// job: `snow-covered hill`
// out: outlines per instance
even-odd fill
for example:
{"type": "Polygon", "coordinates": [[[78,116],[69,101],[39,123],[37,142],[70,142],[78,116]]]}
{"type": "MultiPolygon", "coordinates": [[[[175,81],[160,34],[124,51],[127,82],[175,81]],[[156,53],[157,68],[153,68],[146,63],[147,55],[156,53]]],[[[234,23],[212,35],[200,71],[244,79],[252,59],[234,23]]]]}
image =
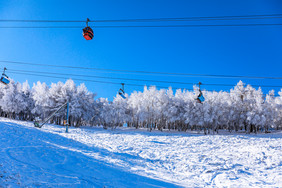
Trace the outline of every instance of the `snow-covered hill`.
{"type": "Polygon", "coordinates": [[[238,187],[282,187],[282,132],[277,133],[254,135],[238,134],[204,135],[188,133],[166,132],[148,132],[144,130],[125,129],[107,130],[100,128],[71,128],[68,134],[62,126],[46,125],[40,129],[34,128],[32,122],[24,122],[0,118],[0,186],[23,187],[139,187],[221,187],[225,186],[238,187]]]}

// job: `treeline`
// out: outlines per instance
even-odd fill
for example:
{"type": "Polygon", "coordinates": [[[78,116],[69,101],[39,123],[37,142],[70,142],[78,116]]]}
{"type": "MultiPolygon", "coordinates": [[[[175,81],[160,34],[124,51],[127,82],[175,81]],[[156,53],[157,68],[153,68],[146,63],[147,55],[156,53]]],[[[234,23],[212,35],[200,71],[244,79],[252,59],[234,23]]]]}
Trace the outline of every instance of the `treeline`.
{"type": "MultiPolygon", "coordinates": [[[[178,90],[174,93],[171,89],[163,89],[159,90],[154,87],[144,87],[143,92],[133,92],[125,99],[117,95],[112,102],[104,98],[94,100],[95,94],[88,91],[84,84],[76,86],[72,80],[69,80],[65,83],[59,82],[48,87],[45,83],[36,82],[30,90],[27,82],[22,84],[12,82],[7,86],[1,86],[0,98],[1,116],[17,119],[33,121],[37,117],[43,120],[69,99],[70,105],[70,114],[69,121],[72,126],[79,126],[83,125],[90,126],[102,125],[105,128],[114,128],[125,124],[129,127],[154,129],[161,130],[165,129],[182,131],[193,130],[203,131],[207,134],[212,132],[216,132],[221,129],[232,131],[245,130],[247,133],[260,131],[267,132],[271,129],[282,129],[282,89],[279,93],[279,96],[275,98],[274,91],[270,91],[266,96],[260,89],[256,89],[249,85],[245,86],[241,81],[229,92],[218,92],[202,91],[206,101],[198,104],[195,100],[199,93],[198,87],[194,86],[194,91],[178,90]]],[[[49,122],[61,125],[66,117],[64,112],[60,112],[49,122]]]]}
{"type": "MultiPolygon", "coordinates": [[[[72,80],[69,80],[64,83],[60,82],[54,83],[49,87],[44,83],[38,82],[30,89],[30,85],[26,82],[22,84],[11,81],[10,85],[5,85],[1,84],[0,99],[0,113],[2,117],[6,117],[14,119],[24,120],[26,121],[43,120],[53,113],[57,109],[61,106],[68,101],[70,102],[70,112],[69,121],[71,126],[79,126],[88,123],[94,113],[95,102],[94,100],[95,94],[88,91],[84,84],[77,86],[75,84],[72,80]]],[[[50,123],[61,125],[66,118],[66,110],[62,110],[51,119],[50,123]]]]}

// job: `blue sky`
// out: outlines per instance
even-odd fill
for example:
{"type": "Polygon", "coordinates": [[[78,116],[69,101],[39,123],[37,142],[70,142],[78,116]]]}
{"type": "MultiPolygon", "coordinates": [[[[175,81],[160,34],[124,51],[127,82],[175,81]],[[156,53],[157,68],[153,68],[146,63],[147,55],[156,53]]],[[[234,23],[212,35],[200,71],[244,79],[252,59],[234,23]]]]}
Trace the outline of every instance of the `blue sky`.
{"type": "MultiPolygon", "coordinates": [[[[81,26],[81,29],[0,29],[0,60],[16,61],[45,64],[89,67],[96,68],[133,70],[182,73],[262,76],[281,77],[282,59],[282,26],[232,27],[171,28],[113,28],[109,29],[94,28],[95,35],[93,41],[85,41],[81,33],[85,23],[70,23],[71,26],[81,26]]],[[[67,20],[103,19],[163,18],[171,17],[224,16],[274,14],[282,14],[282,2],[278,0],[228,1],[193,1],[153,0],[131,1],[127,0],[117,1],[94,1],[32,0],[11,0],[7,1],[0,1],[0,19],[67,20]]],[[[87,71],[83,70],[27,66],[11,64],[0,62],[0,68],[7,67],[9,76],[20,83],[28,80],[30,84],[37,81],[46,82],[49,86],[52,82],[65,81],[64,79],[42,77],[9,73],[9,69],[54,72],[59,74],[81,74],[97,76],[188,82],[196,83],[200,81],[204,83],[236,84],[239,80],[235,79],[202,78],[192,77],[174,77],[145,75],[109,73],[98,71],[87,71]]],[[[121,86],[118,85],[84,82],[88,89],[101,97],[108,97],[111,101],[121,86]]],[[[194,22],[190,24],[232,24],[255,23],[282,23],[282,19],[264,20],[201,22],[194,22]]],[[[192,88],[192,85],[169,84],[138,81],[115,80],[92,78],[84,78],[94,80],[129,83],[143,85],[154,85],[192,88]]],[[[257,85],[282,85],[282,80],[266,80],[242,79],[247,83],[257,85]]],[[[23,26],[64,25],[63,23],[0,23],[0,26],[23,26]]],[[[202,86],[209,90],[228,90],[232,87],[202,86]]],[[[135,90],[142,90],[142,87],[125,85],[126,92],[130,93],[135,90]]],[[[265,92],[273,88],[262,88],[265,92]]],[[[90,23],[91,26],[104,24],[90,23]]],[[[120,25],[129,25],[127,22],[120,25]]],[[[74,81],[79,85],[80,81],[74,81]]],[[[139,23],[145,25],[149,23],[139,23]]]]}

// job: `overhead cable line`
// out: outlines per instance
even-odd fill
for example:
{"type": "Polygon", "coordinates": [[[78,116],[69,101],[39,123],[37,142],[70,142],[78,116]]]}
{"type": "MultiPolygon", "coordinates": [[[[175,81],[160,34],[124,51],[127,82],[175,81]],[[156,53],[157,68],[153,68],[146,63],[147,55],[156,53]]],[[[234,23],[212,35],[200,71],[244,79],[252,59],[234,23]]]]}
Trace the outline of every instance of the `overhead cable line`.
{"type": "MultiPolygon", "coordinates": [[[[236,27],[263,26],[282,26],[282,23],[277,23],[273,24],[232,24],[214,25],[215,24],[209,25],[121,25],[101,26],[92,26],[92,28],[136,28],[183,28],[192,27],[190,28],[197,27],[236,27]]],[[[67,28],[72,29],[77,28],[81,28],[81,26],[0,26],[0,29],[62,29],[67,28]]]]}
{"type": "MultiPolygon", "coordinates": [[[[62,79],[70,79],[80,81],[91,82],[107,84],[112,84],[119,85],[122,83],[114,82],[103,81],[93,80],[84,79],[72,78],[56,76],[45,75],[29,73],[24,73],[9,71],[14,74],[27,75],[43,77],[55,78],[62,79]]],[[[169,89],[167,88],[175,89],[179,89],[189,91],[194,91],[194,89],[190,89],[184,88],[173,87],[169,86],[169,87],[164,86],[152,85],[148,85],[148,88],[149,87],[153,86],[158,88],[169,89]]],[[[215,92],[224,92],[229,93],[240,94],[242,93],[236,92],[221,91],[209,90],[204,90],[202,91],[215,92]]],[[[147,85],[133,84],[129,83],[125,83],[125,85],[130,86],[136,86],[143,87],[147,86],[147,85]]],[[[265,96],[267,94],[260,94],[265,96]]],[[[280,95],[276,95],[274,96],[278,96],[280,95]]],[[[247,92],[249,91],[244,91],[247,92]]]]}
{"type": "Polygon", "coordinates": [[[130,70],[110,69],[99,68],[83,67],[74,66],[56,65],[46,64],[32,63],[24,62],[8,61],[0,60],[0,62],[12,64],[30,65],[35,66],[50,67],[65,68],[74,69],[89,70],[102,71],[121,72],[125,72],[143,74],[148,74],[152,75],[153,74],[160,75],[164,75],[169,76],[167,75],[180,76],[187,76],[202,77],[206,77],[225,78],[234,78],[239,79],[243,78],[248,79],[267,79],[282,80],[282,77],[268,77],[252,76],[232,75],[220,75],[206,74],[202,74],[182,73],[163,72],[143,71],[130,70]]]}
{"type": "MultiPolygon", "coordinates": [[[[79,81],[94,82],[100,83],[115,84],[120,85],[121,83],[116,82],[100,81],[95,80],[91,80],[76,78],[65,77],[57,76],[44,75],[40,74],[26,73],[22,73],[20,72],[8,71],[14,74],[27,75],[35,76],[46,77],[53,78],[66,79],[70,79],[79,81]]],[[[128,84],[126,85],[139,86],[143,86],[145,85],[132,84],[128,84]]]]}
{"type": "Polygon", "coordinates": [[[271,14],[269,15],[254,15],[236,16],[224,16],[206,17],[183,17],[165,18],[158,18],[140,19],[128,19],[110,20],[93,20],[92,22],[134,22],[164,22],[169,21],[167,22],[176,21],[206,21],[215,20],[213,21],[220,20],[233,20],[252,19],[277,19],[282,18],[282,14],[271,14]]]}
{"type": "MultiPolygon", "coordinates": [[[[211,16],[203,17],[182,17],[162,18],[151,18],[131,19],[123,19],[101,20],[97,20],[93,19],[88,22],[101,22],[99,23],[107,22],[105,23],[112,22],[155,22],[176,21],[199,21],[220,20],[231,20],[252,19],[269,19],[282,18],[282,14],[266,14],[264,15],[251,15],[231,16],[215,16],[209,17],[211,16]]],[[[1,19],[0,22],[31,22],[56,23],[70,23],[85,22],[85,20],[19,20],[5,19],[1,19]]]]}
{"type": "MultiPolygon", "coordinates": [[[[27,75],[43,77],[55,78],[64,79],[70,79],[79,81],[92,82],[101,83],[110,84],[114,84],[119,85],[122,83],[118,82],[101,81],[96,80],[92,80],[76,78],[65,77],[57,76],[44,75],[40,74],[27,73],[23,73],[11,71],[8,71],[14,74],[27,75]]],[[[147,85],[144,85],[136,84],[126,83],[126,85],[133,86],[138,86],[143,87],[147,85]]],[[[180,89],[191,90],[191,91],[194,89],[178,88],[173,88],[172,86],[172,89],[180,89]]],[[[160,88],[169,88],[165,86],[160,86],[152,85],[157,87],[160,88]]]]}
{"type": "MultiPolygon", "coordinates": [[[[59,73],[51,72],[33,71],[21,70],[13,69],[9,69],[9,71],[28,73],[36,73],[43,74],[60,75],[70,76],[83,77],[97,78],[106,79],[124,80],[137,81],[151,82],[166,83],[177,84],[192,85],[196,85],[197,83],[178,82],[172,81],[154,80],[141,79],[123,78],[111,77],[97,76],[89,75],[75,74],[71,74],[59,73]]],[[[233,87],[235,85],[227,84],[209,83],[205,84],[205,83],[201,85],[214,86],[229,86],[233,87]]],[[[275,87],[282,88],[282,86],[272,85],[251,85],[254,87],[275,87]]]]}

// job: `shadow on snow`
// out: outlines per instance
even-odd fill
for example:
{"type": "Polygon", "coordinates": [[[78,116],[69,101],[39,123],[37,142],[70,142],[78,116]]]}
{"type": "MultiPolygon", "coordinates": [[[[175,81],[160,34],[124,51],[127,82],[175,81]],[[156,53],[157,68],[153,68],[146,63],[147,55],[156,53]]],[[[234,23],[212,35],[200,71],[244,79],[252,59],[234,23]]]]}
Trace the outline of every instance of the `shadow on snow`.
{"type": "Polygon", "coordinates": [[[0,156],[0,160],[4,158],[9,166],[8,168],[15,173],[20,175],[20,186],[50,186],[54,187],[58,186],[63,187],[79,187],[83,186],[106,187],[179,187],[178,185],[142,176],[128,172],[120,168],[102,161],[97,160],[90,156],[91,152],[102,157],[106,157],[110,155],[123,155],[123,157],[132,157],[136,158],[138,156],[128,156],[123,154],[110,152],[104,149],[88,146],[79,142],[55,134],[44,132],[32,127],[26,127],[15,123],[7,122],[1,122],[0,143],[1,150],[4,151],[5,155],[0,156]]]}

